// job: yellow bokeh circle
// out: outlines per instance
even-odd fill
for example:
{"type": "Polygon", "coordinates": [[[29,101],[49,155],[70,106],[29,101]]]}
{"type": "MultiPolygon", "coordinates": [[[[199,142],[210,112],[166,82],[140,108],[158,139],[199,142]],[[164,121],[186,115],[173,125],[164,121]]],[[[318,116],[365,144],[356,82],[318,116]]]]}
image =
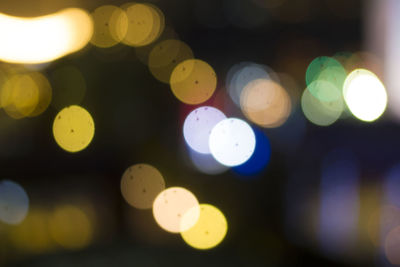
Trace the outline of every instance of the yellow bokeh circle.
{"type": "MultiPolygon", "coordinates": [[[[197,249],[210,249],[220,244],[226,235],[228,227],[226,218],[222,212],[217,208],[211,205],[207,204],[200,204],[200,216],[198,220],[194,226],[189,229],[180,233],[184,241],[189,245],[197,249]]],[[[191,218],[191,210],[184,215],[182,220],[184,224],[184,222],[187,217],[191,218]]]]}
{"type": "Polygon", "coordinates": [[[158,80],[164,83],[169,83],[171,75],[176,66],[180,63],[184,61],[189,59],[193,59],[193,53],[190,47],[185,43],[181,41],[173,39],[167,39],[169,40],[164,40],[156,44],[149,53],[148,62],[149,69],[152,75],[158,80]]]}
{"type": "Polygon", "coordinates": [[[217,85],[217,79],[216,74],[212,67],[207,63],[201,60],[195,59],[190,59],[182,62],[176,66],[171,75],[170,82],[171,90],[178,99],[184,103],[194,105],[202,103],[209,99],[213,94],[217,85]]]}
{"type": "Polygon", "coordinates": [[[94,23],[94,30],[93,35],[91,41],[92,44],[98,47],[105,48],[113,46],[117,44],[122,41],[125,36],[127,32],[128,26],[128,19],[127,15],[124,10],[118,7],[111,5],[106,5],[96,8],[92,14],[92,16],[94,23]]]}
{"type": "Polygon", "coordinates": [[[53,127],[53,134],[56,141],[59,146],[63,149],[69,152],[77,152],[82,150],[88,146],[92,140],[94,135],[95,128],[93,119],[89,112],[79,106],[73,105],[63,109],[59,112],[54,120],[53,127]]]}
{"type": "Polygon", "coordinates": [[[28,73],[21,73],[10,75],[1,88],[0,99],[0,104],[11,118],[17,119],[36,116],[44,112],[50,104],[52,96],[52,90],[50,84],[47,79],[43,74],[36,72],[32,72],[28,73]]]}
{"type": "Polygon", "coordinates": [[[50,216],[49,221],[49,227],[50,233],[53,239],[57,243],[61,246],[67,249],[79,249],[85,247],[90,244],[93,235],[93,231],[91,222],[87,214],[80,209],[76,207],[69,205],[65,205],[57,208],[54,213],[50,216]]]}
{"type": "Polygon", "coordinates": [[[156,40],[160,35],[165,25],[163,13],[156,7],[152,5],[148,4],[136,3],[128,3],[122,6],[125,11],[127,15],[128,19],[127,31],[125,37],[122,41],[124,44],[135,47],[147,45],[156,40]]]}
{"type": "Polygon", "coordinates": [[[148,209],[152,207],[154,200],[159,193],[165,189],[165,182],[163,177],[159,171],[151,165],[145,164],[135,164],[127,169],[124,173],[121,180],[121,191],[122,195],[128,204],[136,208],[141,209],[148,209]]]}

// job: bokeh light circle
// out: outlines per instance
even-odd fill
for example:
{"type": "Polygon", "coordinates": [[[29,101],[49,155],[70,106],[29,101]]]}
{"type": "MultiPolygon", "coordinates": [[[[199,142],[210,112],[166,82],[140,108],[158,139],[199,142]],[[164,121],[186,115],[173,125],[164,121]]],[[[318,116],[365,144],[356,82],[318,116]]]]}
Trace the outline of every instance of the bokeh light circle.
{"type": "Polygon", "coordinates": [[[168,39],[160,42],[155,45],[150,52],[148,58],[148,64],[151,74],[158,80],[164,83],[169,83],[170,81],[171,75],[176,66],[182,62],[189,59],[193,59],[193,53],[190,47],[185,43],[181,41],[173,39],[168,39]]]}
{"type": "Polygon", "coordinates": [[[190,59],[182,62],[176,66],[171,75],[170,82],[171,90],[178,99],[184,103],[193,105],[202,103],[209,99],[213,94],[217,85],[217,79],[216,74],[212,67],[207,63],[201,60],[195,59],[190,59]]]}
{"type": "Polygon", "coordinates": [[[232,66],[229,70],[225,81],[227,90],[229,95],[234,103],[238,106],[240,106],[240,99],[243,89],[251,82],[258,79],[271,79],[269,69],[264,65],[258,64],[251,62],[242,62],[232,66]]]}
{"type": "Polygon", "coordinates": [[[149,209],[152,207],[154,200],[160,192],[165,189],[165,182],[163,177],[159,171],[151,165],[145,164],[135,164],[127,169],[124,173],[121,180],[121,191],[122,195],[128,204],[136,208],[141,209],[149,209]]]}
{"type": "Polygon", "coordinates": [[[0,221],[5,223],[14,225],[22,222],[25,218],[28,212],[29,208],[29,199],[27,194],[23,188],[18,184],[12,181],[8,180],[4,180],[0,182],[0,221]]]}
{"type": "Polygon", "coordinates": [[[84,211],[77,207],[69,205],[59,206],[49,218],[49,230],[50,234],[55,241],[61,246],[68,249],[80,249],[85,247],[90,244],[93,236],[93,227],[91,222],[88,216],[84,211]]]}
{"type": "Polygon", "coordinates": [[[256,142],[255,135],[251,127],[243,120],[236,118],[227,118],[215,125],[211,132],[209,140],[209,146],[211,153],[216,160],[222,164],[230,167],[242,164],[248,160],[252,155],[255,149],[256,142]]]}
{"type": "MultiPolygon", "coordinates": [[[[217,208],[209,204],[200,204],[200,215],[198,220],[194,226],[189,229],[180,233],[184,241],[193,248],[205,250],[206,249],[210,249],[216,246],[222,242],[226,235],[228,227],[227,221],[223,213],[217,208]]],[[[190,209],[183,217],[182,222],[183,224],[187,220],[191,221],[192,217],[195,216],[191,213],[195,213],[198,211],[195,209],[190,209]]]]}
{"type": "Polygon", "coordinates": [[[148,45],[149,44],[159,37],[160,34],[164,28],[164,17],[162,13],[159,9],[152,5],[140,3],[128,3],[122,6],[127,15],[128,19],[128,28],[125,37],[122,41],[124,44],[135,47],[148,45]]]}
{"type": "Polygon", "coordinates": [[[314,124],[321,126],[328,126],[332,124],[339,119],[344,109],[344,102],[341,96],[336,100],[327,102],[322,101],[317,98],[313,96],[309,90],[305,89],[302,96],[301,101],[301,107],[304,114],[307,119],[314,124]]]}
{"type": "Polygon", "coordinates": [[[166,189],[159,194],[154,201],[153,206],[153,215],[158,225],[163,229],[169,232],[176,233],[187,230],[193,226],[197,221],[199,217],[199,204],[197,198],[188,190],[184,188],[180,187],[172,187],[166,189]],[[185,219],[185,223],[183,225],[181,222],[183,215],[192,208],[195,210],[191,213],[191,217],[185,219]]]}
{"type": "Polygon", "coordinates": [[[119,43],[125,36],[127,32],[128,26],[128,19],[127,15],[124,10],[118,7],[111,5],[105,5],[99,7],[95,9],[93,13],[91,14],[94,22],[94,29],[92,38],[91,43],[97,47],[106,48],[113,46],[119,43]]]}
{"type": "Polygon", "coordinates": [[[270,160],[271,156],[271,147],[270,142],[264,132],[256,128],[252,128],[255,134],[256,140],[256,144],[254,152],[250,159],[244,163],[240,165],[233,167],[232,170],[236,173],[240,175],[247,176],[247,177],[256,175],[266,168],[270,160]]]}
{"type": "Polygon", "coordinates": [[[347,105],[354,116],[363,121],[371,122],[379,118],[385,110],[387,105],[387,93],[383,84],[375,74],[365,69],[356,69],[348,75],[345,81],[343,89],[343,94],[347,105]]]}
{"type": "Polygon", "coordinates": [[[191,112],[189,114],[186,118],[183,127],[183,132],[184,138],[186,142],[195,152],[210,154],[209,145],[209,136],[213,127],[222,120],[226,118],[224,113],[218,109],[210,106],[206,106],[197,108],[191,112]]]}
{"type": "Polygon", "coordinates": [[[69,152],[76,152],[80,151],[84,149],[89,145],[93,138],[95,129],[94,122],[92,117],[89,112],[80,106],[72,105],[61,110],[57,115],[54,120],[53,127],[53,134],[56,141],[59,146],[63,149],[69,152]]]}
{"type": "Polygon", "coordinates": [[[390,263],[395,265],[399,265],[400,263],[400,256],[398,252],[398,249],[400,245],[400,226],[398,226],[394,228],[386,235],[384,242],[384,251],[387,258],[390,263]]]}
{"type": "Polygon", "coordinates": [[[276,82],[266,79],[258,79],[252,81],[246,85],[241,94],[241,107],[242,111],[247,118],[253,122],[263,127],[270,128],[277,127],[283,124],[289,116],[291,111],[291,103],[289,95],[283,87],[276,82]]]}

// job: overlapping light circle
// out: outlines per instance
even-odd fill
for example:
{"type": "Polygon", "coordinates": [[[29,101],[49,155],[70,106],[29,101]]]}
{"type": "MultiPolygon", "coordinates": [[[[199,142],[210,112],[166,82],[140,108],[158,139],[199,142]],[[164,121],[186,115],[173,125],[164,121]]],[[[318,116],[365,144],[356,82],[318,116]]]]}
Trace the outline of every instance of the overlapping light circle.
{"type": "Polygon", "coordinates": [[[228,72],[226,79],[226,88],[230,97],[234,103],[238,106],[240,106],[240,100],[243,89],[251,82],[258,79],[264,79],[268,80],[271,79],[270,71],[267,66],[250,62],[242,62],[232,66],[228,72]]]}
{"type": "Polygon", "coordinates": [[[18,73],[18,71],[13,74],[10,74],[7,78],[1,89],[0,96],[0,106],[3,107],[7,114],[14,119],[20,119],[26,117],[31,117],[39,115],[45,111],[51,102],[52,96],[52,89],[46,77],[38,72],[18,73]]]}
{"type": "Polygon", "coordinates": [[[115,45],[122,41],[125,37],[127,33],[128,27],[128,17],[125,11],[118,7],[111,5],[105,5],[99,7],[95,9],[93,13],[91,14],[94,22],[94,28],[93,35],[91,41],[92,44],[99,47],[104,48],[110,47],[115,45]]]}
{"type": "Polygon", "coordinates": [[[154,5],[138,3],[129,3],[123,6],[128,18],[128,24],[127,31],[125,37],[122,41],[124,44],[135,47],[140,46],[144,46],[149,44],[154,41],[159,37],[163,30],[165,25],[163,13],[156,7],[154,5]]]}
{"type": "Polygon", "coordinates": [[[322,126],[327,126],[333,124],[337,120],[338,120],[342,113],[344,109],[344,102],[340,93],[340,91],[335,91],[338,95],[337,99],[333,101],[325,102],[327,101],[322,101],[315,97],[309,90],[305,89],[302,96],[301,101],[301,107],[306,118],[311,122],[317,125],[322,126]]]}
{"type": "Polygon", "coordinates": [[[164,83],[169,83],[173,71],[177,65],[186,60],[193,58],[193,53],[190,47],[185,43],[181,41],[173,39],[167,39],[169,40],[164,40],[158,43],[154,46],[149,54],[148,60],[148,64],[151,74],[158,80],[164,83]]]}
{"type": "Polygon", "coordinates": [[[222,164],[230,167],[242,164],[248,160],[252,155],[255,149],[256,142],[254,133],[251,127],[243,120],[236,118],[227,118],[215,125],[211,132],[209,140],[209,146],[211,153],[216,160],[222,164]]]}
{"type": "Polygon", "coordinates": [[[185,225],[192,222],[192,218],[197,215],[199,208],[200,210],[200,214],[198,219],[196,223],[192,227],[187,230],[181,232],[181,236],[186,243],[192,247],[203,250],[212,248],[216,246],[221,242],[222,242],[227,232],[228,224],[227,226],[227,221],[223,213],[217,208],[211,205],[207,204],[200,204],[198,208],[193,208],[186,212],[183,217],[181,223],[185,225]]]}
{"type": "Polygon", "coordinates": [[[193,193],[186,189],[181,187],[171,187],[161,191],[156,198],[153,203],[153,215],[158,225],[165,230],[169,232],[176,233],[188,230],[194,225],[195,225],[200,215],[199,204],[197,199],[193,193]],[[195,209],[191,214],[190,218],[186,218],[184,224],[181,221],[185,213],[191,209],[195,209]]]}
{"type": "Polygon", "coordinates": [[[205,106],[194,109],[186,118],[183,127],[183,134],[186,142],[191,148],[197,152],[206,154],[210,154],[209,145],[209,138],[211,131],[216,124],[222,120],[226,118],[224,113],[218,109],[210,106],[205,106]]]}
{"type": "Polygon", "coordinates": [[[244,88],[241,94],[241,107],[242,111],[247,118],[253,122],[263,127],[270,128],[277,127],[283,124],[287,119],[291,111],[291,103],[289,95],[284,88],[277,83],[268,79],[257,79],[248,83],[244,88]]]}

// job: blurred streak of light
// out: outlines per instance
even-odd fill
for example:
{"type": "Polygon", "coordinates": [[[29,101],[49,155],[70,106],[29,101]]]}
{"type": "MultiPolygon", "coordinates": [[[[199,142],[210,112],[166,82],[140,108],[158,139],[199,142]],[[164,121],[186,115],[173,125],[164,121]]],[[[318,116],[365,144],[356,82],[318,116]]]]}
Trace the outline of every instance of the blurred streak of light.
{"type": "Polygon", "coordinates": [[[357,162],[354,155],[349,151],[341,149],[336,149],[328,154],[324,159],[322,168],[321,183],[321,194],[319,236],[322,248],[326,253],[335,256],[346,254],[351,251],[357,239],[357,227],[359,211],[359,172],[357,162]]]}
{"type": "Polygon", "coordinates": [[[27,215],[29,208],[29,198],[27,194],[23,188],[18,184],[12,181],[8,180],[2,180],[0,183],[0,221],[9,224],[15,225],[19,224],[24,220],[27,215]]]}
{"type": "Polygon", "coordinates": [[[73,8],[69,8],[50,15],[33,18],[25,18],[8,16],[0,13],[0,34],[2,41],[0,44],[0,60],[12,63],[16,63],[35,64],[53,61],[59,58],[77,51],[83,48],[89,42],[93,32],[93,23],[89,14],[81,9],[73,8]]]}
{"type": "Polygon", "coordinates": [[[256,140],[256,144],[254,152],[250,158],[244,163],[238,166],[233,167],[232,170],[236,173],[242,176],[247,176],[243,179],[247,179],[250,177],[258,177],[257,175],[261,173],[267,166],[270,160],[271,154],[271,146],[269,140],[265,134],[259,129],[253,127],[253,132],[254,130],[256,140]]]}
{"type": "Polygon", "coordinates": [[[223,3],[225,16],[232,24],[240,28],[253,28],[261,26],[267,23],[269,19],[270,15],[267,10],[261,8],[252,1],[244,0],[225,0],[223,3]]]}
{"type": "Polygon", "coordinates": [[[387,0],[383,1],[369,1],[369,14],[367,14],[368,25],[369,43],[371,47],[380,57],[384,58],[384,81],[387,87],[389,96],[389,110],[398,122],[400,119],[400,77],[398,73],[400,58],[400,52],[399,48],[400,42],[400,34],[398,30],[400,26],[400,18],[398,15],[400,11],[400,2],[395,0],[387,0]]]}
{"type": "Polygon", "coordinates": [[[359,229],[360,248],[370,252],[378,247],[380,243],[380,226],[381,202],[381,194],[380,187],[376,183],[368,184],[361,185],[360,190],[360,204],[359,221],[358,225],[359,229]]]}
{"type": "Polygon", "coordinates": [[[78,152],[84,149],[89,145],[93,138],[95,130],[94,122],[92,117],[89,112],[80,106],[72,105],[61,110],[57,115],[54,120],[53,127],[53,134],[56,141],[59,146],[63,149],[69,152],[78,152]]]}
{"type": "Polygon", "coordinates": [[[187,148],[189,155],[190,159],[196,170],[209,175],[217,175],[223,173],[229,169],[225,166],[216,161],[212,155],[211,154],[207,154],[199,153],[193,150],[189,147],[187,148]]]}
{"type": "Polygon", "coordinates": [[[248,161],[254,152],[256,144],[255,134],[250,125],[241,119],[233,118],[227,118],[215,125],[210,134],[209,145],[211,153],[218,162],[229,167],[238,166],[248,161]]]}
{"type": "Polygon", "coordinates": [[[254,80],[259,79],[274,79],[272,72],[267,66],[250,62],[242,62],[232,66],[228,72],[225,82],[228,93],[234,103],[240,108],[240,98],[243,90],[248,84],[254,80]]]}
{"type": "Polygon", "coordinates": [[[169,83],[171,75],[176,66],[182,62],[189,59],[193,59],[193,53],[191,49],[187,44],[183,42],[178,40],[171,39],[169,40],[165,40],[158,43],[154,46],[149,55],[148,62],[148,66],[152,75],[158,80],[164,83],[169,83]]]}
{"type": "Polygon", "coordinates": [[[188,59],[178,64],[173,71],[170,78],[170,86],[173,93],[181,102],[193,105],[200,104],[208,100],[213,94],[216,89],[217,83],[217,77],[213,68],[207,63],[198,59],[188,59]]]}
{"type": "Polygon", "coordinates": [[[187,230],[195,225],[200,216],[199,203],[197,199],[193,193],[186,189],[181,187],[171,187],[162,191],[156,198],[153,203],[153,215],[158,225],[163,229],[169,232],[174,233],[178,233],[187,230]],[[185,224],[181,223],[182,218],[186,212],[193,208],[194,210],[190,217],[185,219],[185,224]]]}
{"type": "Polygon", "coordinates": [[[121,191],[122,195],[128,204],[136,208],[141,209],[148,209],[152,208],[153,202],[159,193],[165,189],[165,182],[163,177],[159,171],[154,167],[150,165],[146,164],[135,164],[128,168],[124,173],[121,180],[121,191]]]}
{"type": "Polygon", "coordinates": [[[157,7],[153,5],[149,4],[135,3],[127,3],[122,6],[126,13],[128,18],[127,22],[128,22],[126,35],[122,41],[124,44],[135,47],[140,46],[144,46],[149,44],[155,41],[160,35],[164,29],[165,25],[165,20],[164,15],[161,10],[157,7]]]}
{"type": "Polygon", "coordinates": [[[273,128],[281,126],[287,119],[291,111],[291,104],[289,95],[283,87],[277,83],[273,81],[265,79],[258,79],[252,81],[246,85],[241,94],[240,101],[241,99],[241,109],[244,115],[252,122],[262,127],[269,128],[273,128]]]}
{"type": "MultiPolygon", "coordinates": [[[[328,126],[332,124],[337,120],[338,120],[342,113],[344,109],[344,102],[341,96],[335,101],[328,102],[322,101],[312,95],[309,90],[305,89],[302,96],[301,101],[301,107],[304,114],[307,119],[314,124],[321,126],[328,126]]],[[[337,93],[340,94],[340,92],[337,93]]]]}
{"type": "Polygon", "coordinates": [[[365,69],[356,69],[347,76],[343,88],[343,95],[347,105],[354,116],[363,121],[370,122],[379,118],[385,111],[387,104],[387,95],[385,87],[375,74],[365,69]]]}
{"type": "Polygon", "coordinates": [[[29,213],[25,219],[21,224],[14,228],[10,228],[9,235],[10,240],[13,245],[18,249],[24,252],[33,253],[43,253],[53,249],[55,245],[50,235],[48,222],[49,218],[49,214],[45,211],[37,208],[32,208],[29,213]]]}
{"type": "Polygon", "coordinates": [[[82,101],[85,95],[86,91],[86,83],[85,79],[79,69],[72,65],[68,65],[57,68],[51,72],[50,76],[50,80],[53,87],[53,96],[51,104],[56,110],[60,110],[67,106],[75,104],[75,105],[79,105],[82,101]]]}
{"type": "Polygon", "coordinates": [[[64,248],[73,250],[77,249],[81,249],[88,246],[91,243],[93,235],[93,224],[90,219],[88,215],[81,209],[75,206],[70,205],[58,206],[53,213],[49,216],[49,220],[48,225],[51,236],[55,242],[64,248]]]}
{"type": "Polygon", "coordinates": [[[203,106],[193,110],[186,118],[184,122],[183,129],[183,135],[186,142],[190,147],[197,152],[205,154],[210,154],[209,145],[209,137],[212,129],[217,123],[226,118],[224,113],[218,109],[210,106],[203,106]]]}
{"type": "MultiPolygon", "coordinates": [[[[185,231],[181,232],[181,235],[184,241],[190,246],[194,248],[203,250],[208,249],[214,248],[222,242],[226,235],[228,228],[227,220],[222,212],[217,208],[209,204],[199,204],[200,211],[200,215],[198,220],[194,226],[185,231]]],[[[182,222],[184,225],[186,220],[191,221],[193,216],[198,212],[197,210],[192,208],[183,215],[182,222]]]]}
{"type": "Polygon", "coordinates": [[[19,119],[25,117],[31,117],[39,115],[45,111],[51,102],[52,96],[52,89],[46,77],[40,73],[36,72],[29,72],[27,73],[10,75],[1,88],[0,97],[0,101],[1,105],[9,116],[15,119],[19,119]]]}
{"type": "Polygon", "coordinates": [[[121,42],[126,35],[128,28],[128,17],[125,11],[118,7],[111,5],[104,5],[95,9],[93,13],[91,14],[93,19],[94,24],[94,28],[93,35],[90,42],[97,47],[106,48],[113,46],[121,42]]]}

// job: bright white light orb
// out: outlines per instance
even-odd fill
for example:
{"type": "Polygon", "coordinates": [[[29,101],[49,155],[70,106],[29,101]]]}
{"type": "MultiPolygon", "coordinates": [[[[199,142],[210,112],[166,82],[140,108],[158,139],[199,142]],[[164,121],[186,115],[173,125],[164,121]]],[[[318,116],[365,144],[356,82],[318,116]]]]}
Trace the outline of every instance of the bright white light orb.
{"type": "Polygon", "coordinates": [[[348,75],[345,81],[343,89],[343,94],[347,105],[354,116],[363,121],[371,122],[379,118],[385,110],[387,105],[387,93],[383,84],[375,74],[365,69],[356,69],[348,75]]]}
{"type": "Polygon", "coordinates": [[[248,123],[240,119],[234,118],[227,118],[215,125],[211,132],[209,140],[209,146],[211,153],[216,160],[222,164],[230,167],[242,164],[248,160],[252,155],[254,151],[256,142],[255,135],[248,123]]]}
{"type": "Polygon", "coordinates": [[[186,118],[183,127],[183,132],[186,143],[194,150],[197,152],[205,154],[209,154],[210,152],[208,142],[209,144],[209,136],[213,127],[222,120],[226,118],[225,114],[219,110],[213,107],[207,106],[203,106],[205,107],[200,107],[192,111],[186,118]]]}

